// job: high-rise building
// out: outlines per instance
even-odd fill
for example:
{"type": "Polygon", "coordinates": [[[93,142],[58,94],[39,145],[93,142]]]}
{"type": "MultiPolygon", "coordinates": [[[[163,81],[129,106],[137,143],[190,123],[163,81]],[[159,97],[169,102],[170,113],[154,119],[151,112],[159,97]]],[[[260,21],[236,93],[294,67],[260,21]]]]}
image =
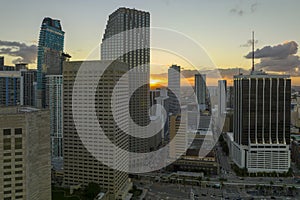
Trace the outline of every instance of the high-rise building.
{"type": "Polygon", "coordinates": [[[250,75],[238,75],[234,76],[234,136],[234,140],[231,147],[232,157],[235,163],[242,168],[247,168],[249,172],[258,172],[262,171],[267,172],[286,172],[290,167],[290,152],[289,148],[290,140],[291,94],[291,81],[288,75],[269,75],[263,72],[252,71],[250,75]]]}
{"type": "MultiPolygon", "coordinates": [[[[160,89],[156,89],[154,90],[150,90],[150,108],[156,104],[157,104],[157,99],[160,95],[160,89]]],[[[150,116],[158,115],[156,113],[156,109],[151,109],[150,112],[150,116]]]]}
{"type": "Polygon", "coordinates": [[[21,105],[25,106],[29,106],[34,107],[36,106],[36,92],[35,88],[37,76],[37,71],[32,69],[29,70],[23,69],[20,70],[21,74],[21,80],[23,88],[23,93],[21,93],[21,105]]]}
{"type": "Polygon", "coordinates": [[[224,115],[227,105],[226,107],[227,95],[226,97],[227,93],[227,81],[225,80],[218,80],[218,108],[219,116],[224,115]]]}
{"type": "Polygon", "coordinates": [[[195,74],[195,78],[194,82],[195,86],[195,92],[197,100],[199,107],[200,110],[202,111],[207,109],[207,101],[206,103],[207,95],[206,79],[206,75],[204,74],[195,74]]]}
{"type": "Polygon", "coordinates": [[[62,57],[64,45],[64,31],[63,31],[59,20],[53,19],[47,17],[43,19],[41,27],[39,38],[38,50],[37,67],[37,107],[42,108],[47,107],[46,102],[46,80],[45,78],[46,74],[52,74],[61,75],[62,71],[62,63],[63,59],[62,57]]]}
{"type": "Polygon", "coordinates": [[[164,124],[163,127],[162,134],[161,138],[163,143],[167,143],[168,142],[170,138],[169,137],[169,115],[167,111],[168,105],[168,90],[165,88],[161,88],[160,91],[159,97],[156,98],[156,103],[162,106],[158,107],[157,107],[156,111],[156,115],[159,116],[160,116],[161,121],[161,125],[164,124]],[[164,107],[164,111],[163,109],[164,107]]]}
{"type": "Polygon", "coordinates": [[[21,75],[19,71],[0,71],[0,105],[9,106],[13,106],[20,105],[21,99],[21,75]]]}
{"type": "MultiPolygon", "coordinates": [[[[148,125],[150,121],[149,114],[149,108],[150,102],[149,94],[150,86],[149,82],[150,78],[150,13],[148,12],[132,9],[122,7],[113,12],[109,17],[102,40],[101,47],[101,60],[119,60],[128,64],[128,72],[130,69],[129,78],[129,96],[130,100],[129,105],[130,116],[133,123],[130,122],[129,127],[129,132],[135,135],[142,134],[148,134],[143,131],[143,127],[148,125]]],[[[149,151],[148,142],[148,138],[136,137],[130,137],[129,142],[129,147],[131,152],[143,153],[149,151]]],[[[132,167],[139,166],[139,160],[131,159],[133,162],[132,167]]]]}
{"type": "Polygon", "coordinates": [[[174,114],[180,114],[180,73],[180,66],[174,65],[172,65],[168,70],[168,85],[169,93],[168,91],[169,101],[169,108],[168,112],[174,114]]]}
{"type": "Polygon", "coordinates": [[[121,152],[117,152],[115,145],[120,148],[128,151],[128,135],[123,132],[128,131],[128,112],[125,111],[128,104],[128,76],[122,76],[127,72],[128,66],[126,63],[115,61],[74,61],[74,62],[64,62],[63,80],[63,97],[64,107],[63,114],[64,124],[63,128],[64,136],[63,144],[64,166],[64,184],[67,186],[75,186],[79,185],[84,186],[91,182],[98,183],[102,189],[109,193],[110,199],[125,199],[127,192],[131,188],[126,170],[128,167],[128,160],[127,155],[121,152]],[[114,99],[115,116],[118,116],[118,122],[124,126],[122,130],[116,123],[112,112],[111,99],[114,99]],[[75,101],[72,97],[74,88],[77,88],[75,101]],[[98,120],[94,120],[94,116],[90,111],[94,109],[98,120]],[[80,72],[80,79],[77,86],[75,80],[80,72]],[[105,134],[101,135],[98,130],[100,125],[105,134]],[[107,165],[108,163],[114,166],[118,166],[119,171],[107,165]],[[99,77],[98,72],[102,70],[101,80],[98,82],[99,77]],[[75,120],[80,121],[80,125],[75,127],[75,120]],[[96,84],[90,83],[90,80],[97,80],[96,84]],[[122,86],[113,88],[119,82],[122,86]],[[74,113],[79,113],[74,119],[74,113]],[[91,98],[94,103],[89,102],[91,98]],[[106,137],[111,141],[107,142],[106,137]]]}
{"type": "Polygon", "coordinates": [[[22,69],[19,71],[0,71],[0,105],[11,106],[15,105],[30,106],[35,106],[35,96],[36,70],[32,70],[22,69]]]}
{"type": "Polygon", "coordinates": [[[227,89],[227,108],[229,108],[233,109],[234,101],[234,88],[233,86],[229,86],[227,89]]]}
{"type": "Polygon", "coordinates": [[[2,56],[0,56],[0,68],[4,66],[4,57],[2,56]]]}
{"type": "Polygon", "coordinates": [[[46,100],[50,102],[48,102],[50,113],[50,126],[51,146],[51,158],[53,159],[61,157],[63,157],[63,148],[62,150],[63,138],[63,76],[61,75],[46,75],[47,85],[46,83],[48,97],[46,100]]]}
{"type": "Polygon", "coordinates": [[[0,186],[0,199],[6,200],[11,199],[36,200],[51,200],[51,167],[50,163],[49,112],[29,107],[0,107],[0,147],[1,151],[0,158],[0,169],[1,173],[0,186]]]}
{"type": "MultiPolygon", "coordinates": [[[[62,72],[56,71],[48,71],[45,77],[46,81],[46,104],[50,111],[50,124],[51,146],[51,154],[52,164],[57,170],[58,166],[62,166],[63,158],[63,151],[62,147],[63,143],[63,90],[63,77],[62,72]]],[[[71,57],[69,54],[62,53],[61,57],[63,61],[68,61],[71,57]]]]}

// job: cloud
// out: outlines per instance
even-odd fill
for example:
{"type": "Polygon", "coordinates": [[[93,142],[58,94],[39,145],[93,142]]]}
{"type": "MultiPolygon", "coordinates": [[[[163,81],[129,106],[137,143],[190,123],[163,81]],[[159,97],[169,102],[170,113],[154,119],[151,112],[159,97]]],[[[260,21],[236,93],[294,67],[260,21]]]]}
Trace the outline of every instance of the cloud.
{"type": "Polygon", "coordinates": [[[13,61],[14,64],[19,63],[26,63],[31,64],[35,63],[37,55],[37,46],[35,45],[26,45],[28,44],[12,41],[4,41],[0,40],[0,55],[8,55],[13,57],[17,57],[13,61]]]}
{"type": "MultiPolygon", "coordinates": [[[[286,58],[290,55],[296,54],[298,50],[298,45],[295,41],[292,41],[281,44],[274,46],[266,46],[261,49],[257,49],[254,53],[255,58],[272,58],[281,59],[286,58]]],[[[252,52],[249,52],[245,57],[249,59],[252,58],[252,52]]]]}
{"type": "Polygon", "coordinates": [[[248,13],[252,13],[256,12],[258,5],[258,3],[256,2],[254,3],[253,3],[249,6],[251,7],[246,7],[241,4],[236,6],[235,8],[230,9],[230,13],[240,15],[238,16],[243,16],[243,15],[248,13]]]}
{"type": "Polygon", "coordinates": [[[257,9],[258,3],[257,2],[250,5],[252,6],[250,7],[251,13],[254,13],[257,9]]]}
{"type": "MultiPolygon", "coordinates": [[[[252,40],[251,39],[249,40],[244,44],[240,45],[240,47],[248,47],[252,46],[252,40]]],[[[259,44],[257,43],[260,41],[256,40],[254,42],[255,44],[259,44]]]]}
{"type": "Polygon", "coordinates": [[[299,68],[300,66],[300,61],[299,56],[291,55],[289,55],[289,56],[283,59],[264,58],[263,57],[260,61],[260,63],[256,64],[256,68],[259,69],[263,69],[267,71],[281,72],[285,72],[296,71],[293,69],[299,68]]]}
{"type": "Polygon", "coordinates": [[[239,16],[243,16],[245,12],[244,10],[238,8],[234,8],[229,11],[234,14],[238,14],[239,16]]]}
{"type": "MultiPolygon", "coordinates": [[[[291,41],[280,44],[273,46],[266,46],[261,49],[257,49],[254,53],[255,58],[261,59],[259,60],[261,61],[254,66],[258,70],[263,70],[271,72],[276,72],[287,73],[293,76],[300,75],[299,68],[300,70],[300,58],[297,54],[298,50],[298,44],[294,41],[291,41]]],[[[249,59],[252,58],[252,52],[249,52],[245,57],[249,59]]]]}

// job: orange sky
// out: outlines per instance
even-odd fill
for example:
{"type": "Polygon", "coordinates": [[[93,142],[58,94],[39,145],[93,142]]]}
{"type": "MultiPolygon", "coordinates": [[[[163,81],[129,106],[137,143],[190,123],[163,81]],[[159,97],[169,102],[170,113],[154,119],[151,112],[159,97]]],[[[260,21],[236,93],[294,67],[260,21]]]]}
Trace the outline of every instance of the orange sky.
{"type": "MultiPolygon", "coordinates": [[[[150,83],[151,89],[153,89],[158,88],[163,86],[166,87],[167,85],[167,77],[165,78],[158,77],[157,75],[151,75],[151,79],[150,83]]],[[[192,86],[194,85],[194,77],[189,77],[191,78],[188,78],[184,81],[182,81],[181,85],[185,85],[185,86],[189,84],[192,86]]],[[[218,79],[214,78],[210,78],[208,79],[207,80],[207,85],[210,86],[217,86],[218,79]]],[[[292,81],[292,85],[295,86],[300,86],[300,77],[291,77],[292,81]]],[[[227,84],[228,86],[232,86],[233,84],[233,80],[232,78],[224,77],[223,79],[227,80],[227,84]]]]}

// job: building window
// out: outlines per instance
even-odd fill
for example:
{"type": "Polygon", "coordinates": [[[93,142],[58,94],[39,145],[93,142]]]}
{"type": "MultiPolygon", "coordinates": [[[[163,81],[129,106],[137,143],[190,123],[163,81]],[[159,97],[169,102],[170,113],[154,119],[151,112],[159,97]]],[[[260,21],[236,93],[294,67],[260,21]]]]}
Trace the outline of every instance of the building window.
{"type": "Polygon", "coordinates": [[[23,186],[23,183],[16,183],[15,185],[16,187],[20,187],[23,186]]]}
{"type": "Polygon", "coordinates": [[[15,149],[22,149],[22,138],[15,138],[15,149]]]}
{"type": "Polygon", "coordinates": [[[3,149],[6,150],[10,150],[11,148],[11,139],[9,138],[4,138],[3,141],[4,145],[3,143],[3,149]]]}
{"type": "Polygon", "coordinates": [[[16,128],[15,131],[15,135],[21,135],[22,133],[22,128],[16,128]]]}
{"type": "Polygon", "coordinates": [[[11,130],[9,129],[4,129],[3,131],[3,135],[6,136],[11,135],[11,130]]]}

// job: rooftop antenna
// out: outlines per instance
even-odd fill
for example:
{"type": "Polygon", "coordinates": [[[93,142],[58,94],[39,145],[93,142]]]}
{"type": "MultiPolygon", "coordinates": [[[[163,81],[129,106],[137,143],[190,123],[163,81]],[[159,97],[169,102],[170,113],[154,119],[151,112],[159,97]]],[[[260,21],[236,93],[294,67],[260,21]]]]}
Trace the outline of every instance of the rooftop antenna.
{"type": "Polygon", "coordinates": [[[254,72],[254,61],[255,57],[254,52],[255,41],[254,36],[254,31],[252,31],[252,72],[254,72]]]}

